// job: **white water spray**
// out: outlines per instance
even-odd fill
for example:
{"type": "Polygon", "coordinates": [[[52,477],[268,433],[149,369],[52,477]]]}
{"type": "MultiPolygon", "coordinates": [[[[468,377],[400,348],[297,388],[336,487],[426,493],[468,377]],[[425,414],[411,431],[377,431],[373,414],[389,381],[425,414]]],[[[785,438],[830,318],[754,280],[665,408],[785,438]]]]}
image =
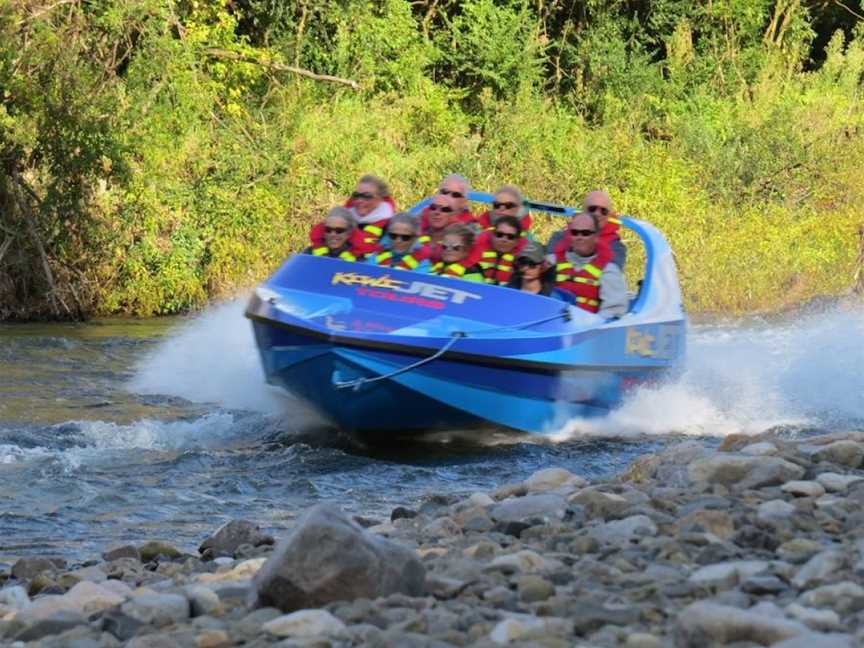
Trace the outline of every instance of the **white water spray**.
{"type": "Polygon", "coordinates": [[[180,331],[158,346],[156,350],[140,364],[129,386],[132,391],[142,394],[177,396],[193,402],[216,404],[226,408],[249,410],[269,414],[277,414],[292,406],[290,400],[278,390],[269,386],[265,382],[250,323],[243,315],[247,298],[238,299],[212,308],[183,326],[180,331]]]}
{"type": "Polygon", "coordinates": [[[834,309],[825,313],[803,316],[776,323],[692,327],[689,335],[687,369],[681,378],[670,384],[637,390],[622,407],[603,420],[571,421],[555,435],[556,441],[586,436],[628,436],[672,433],[721,436],[733,433],[755,434],[775,426],[812,426],[829,429],[835,426],[861,425],[864,419],[864,310],[859,306],[834,309]]]}

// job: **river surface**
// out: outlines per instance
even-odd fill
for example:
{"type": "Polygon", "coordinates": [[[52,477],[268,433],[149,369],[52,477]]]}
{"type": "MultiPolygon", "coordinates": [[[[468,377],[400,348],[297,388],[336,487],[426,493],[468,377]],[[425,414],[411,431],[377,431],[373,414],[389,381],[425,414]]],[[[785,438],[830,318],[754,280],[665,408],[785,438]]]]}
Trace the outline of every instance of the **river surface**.
{"type": "Polygon", "coordinates": [[[328,429],[298,403],[264,385],[248,322],[242,318],[243,300],[217,306],[195,318],[40,325],[0,325],[0,569],[22,555],[59,555],[71,560],[93,558],[113,543],[163,539],[190,551],[223,521],[244,516],[277,533],[309,505],[328,499],[355,514],[386,520],[393,505],[415,506],[430,493],[468,493],[519,480],[544,467],[560,466],[587,477],[609,476],[621,471],[631,460],[684,435],[704,437],[710,444],[730,433],[752,433],[781,428],[790,435],[864,428],[864,307],[839,307],[767,321],[753,320],[691,327],[687,372],[674,383],[637,392],[621,409],[601,421],[571,422],[546,440],[498,432],[472,436],[457,431],[421,442],[366,449],[328,429]]]}

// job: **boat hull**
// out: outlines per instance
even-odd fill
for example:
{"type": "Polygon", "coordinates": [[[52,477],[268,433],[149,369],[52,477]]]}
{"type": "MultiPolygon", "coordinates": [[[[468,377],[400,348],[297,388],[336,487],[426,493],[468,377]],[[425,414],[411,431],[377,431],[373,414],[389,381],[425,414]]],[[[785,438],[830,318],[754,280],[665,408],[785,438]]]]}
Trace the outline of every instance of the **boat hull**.
{"type": "Polygon", "coordinates": [[[251,320],[267,381],[301,398],[342,430],[366,435],[407,433],[493,425],[539,434],[553,433],[570,419],[603,416],[619,404],[632,387],[660,380],[679,369],[684,356],[686,325],[672,254],[661,234],[645,223],[627,222],[644,240],[648,258],[644,282],[627,315],[617,320],[607,320],[557,300],[501,287],[309,255],[295,255],[257,289],[245,313],[251,320]]]}

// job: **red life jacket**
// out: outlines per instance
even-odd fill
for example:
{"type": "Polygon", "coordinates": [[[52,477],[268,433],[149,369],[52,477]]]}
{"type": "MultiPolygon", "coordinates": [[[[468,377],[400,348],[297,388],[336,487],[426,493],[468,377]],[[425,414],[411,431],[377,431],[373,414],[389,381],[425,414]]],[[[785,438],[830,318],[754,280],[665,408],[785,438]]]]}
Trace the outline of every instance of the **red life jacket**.
{"type": "Polygon", "coordinates": [[[555,281],[556,287],[574,294],[577,307],[593,313],[599,312],[600,302],[600,280],[604,269],[611,260],[612,256],[611,251],[606,244],[602,246],[598,243],[594,259],[577,271],[566,258],[566,254],[570,247],[572,237],[568,231],[555,247],[556,264],[555,269],[555,281]]]}
{"type": "Polygon", "coordinates": [[[611,251],[613,242],[618,239],[621,239],[619,233],[621,222],[617,217],[610,216],[605,224],[601,229],[598,238],[598,243],[608,247],[611,251]]]}
{"type": "Polygon", "coordinates": [[[514,270],[515,257],[528,242],[527,238],[521,238],[516,245],[511,253],[497,253],[492,244],[493,231],[485,231],[477,239],[476,247],[479,253],[478,264],[481,268],[486,282],[499,285],[508,285],[514,270]]]}
{"type": "Polygon", "coordinates": [[[464,265],[460,263],[454,263],[446,264],[442,261],[438,261],[431,266],[430,273],[439,275],[450,276],[461,278],[466,272],[468,268],[464,265]]]}
{"type": "MultiPolygon", "coordinates": [[[[330,249],[325,245],[310,248],[309,253],[315,256],[330,256],[330,249]]],[[[336,257],[346,261],[358,261],[358,256],[354,254],[351,248],[350,248],[343,251],[336,257]]]]}
{"type": "Polygon", "coordinates": [[[415,270],[421,262],[431,257],[431,249],[427,244],[403,256],[397,263],[393,263],[395,257],[391,251],[379,248],[379,252],[375,254],[373,258],[376,265],[387,267],[395,267],[399,269],[415,270]]]}
{"type": "MultiPolygon", "coordinates": [[[[493,227],[490,211],[486,211],[477,218],[477,222],[483,230],[492,229],[493,227]]],[[[521,227],[522,229],[521,234],[523,237],[527,237],[533,220],[530,214],[526,213],[520,220],[521,227]]]]}
{"type": "MultiPolygon", "coordinates": [[[[370,246],[376,245],[378,241],[383,235],[390,218],[385,218],[370,223],[360,224],[360,228],[364,233],[363,244],[370,246]]],[[[389,196],[382,198],[382,202],[389,203],[393,214],[397,213],[397,208],[394,200],[389,196]]],[[[349,209],[354,206],[354,199],[349,197],[344,206],[349,209]]]]}

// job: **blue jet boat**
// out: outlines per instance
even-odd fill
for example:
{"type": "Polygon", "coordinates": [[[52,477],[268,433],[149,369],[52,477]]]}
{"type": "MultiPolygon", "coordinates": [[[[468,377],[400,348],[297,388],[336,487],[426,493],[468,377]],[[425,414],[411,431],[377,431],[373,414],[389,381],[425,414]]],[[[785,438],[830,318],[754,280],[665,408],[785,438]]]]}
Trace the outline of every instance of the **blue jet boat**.
{"type": "MultiPolygon", "coordinates": [[[[459,279],[302,254],[293,255],[255,291],[245,314],[252,322],[267,381],[297,396],[342,430],[365,437],[496,425],[532,433],[553,433],[570,419],[606,415],[635,385],[655,381],[681,364],[685,349],[686,319],[672,253],[663,235],[649,223],[623,216],[622,225],[636,233],[644,244],[646,265],[641,287],[625,316],[611,321],[552,298],[459,279]]],[[[530,203],[530,210],[569,216],[577,211],[573,208],[530,203]]],[[[472,201],[492,202],[489,194],[471,193],[472,201]]],[[[429,198],[413,207],[416,214],[429,202],[429,198]]]]}

